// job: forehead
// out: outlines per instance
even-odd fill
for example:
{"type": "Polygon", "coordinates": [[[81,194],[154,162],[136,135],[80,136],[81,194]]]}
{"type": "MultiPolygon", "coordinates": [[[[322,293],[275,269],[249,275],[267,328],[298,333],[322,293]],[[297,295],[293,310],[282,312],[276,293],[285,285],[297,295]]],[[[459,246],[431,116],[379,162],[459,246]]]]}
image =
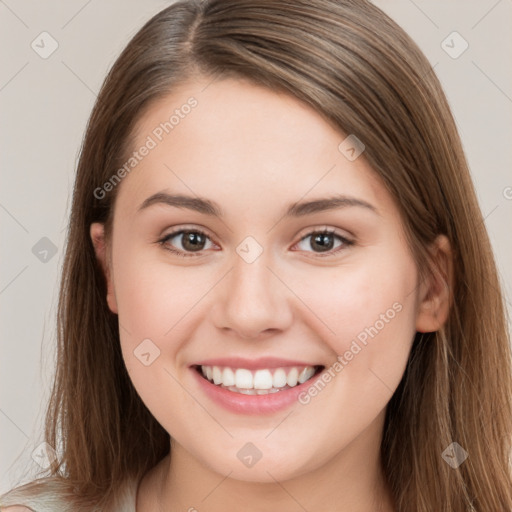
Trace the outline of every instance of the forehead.
{"type": "Polygon", "coordinates": [[[184,84],[149,107],[137,124],[134,151],[149,147],[123,181],[118,202],[134,209],[148,196],[162,190],[213,198],[215,202],[226,206],[227,212],[232,207],[237,215],[255,208],[263,211],[296,201],[304,197],[324,196],[335,193],[359,196],[370,202],[383,204],[390,201],[383,186],[362,155],[352,162],[338,148],[348,135],[333,126],[309,106],[290,95],[279,93],[243,80],[229,78],[216,81],[198,78],[184,84]]]}

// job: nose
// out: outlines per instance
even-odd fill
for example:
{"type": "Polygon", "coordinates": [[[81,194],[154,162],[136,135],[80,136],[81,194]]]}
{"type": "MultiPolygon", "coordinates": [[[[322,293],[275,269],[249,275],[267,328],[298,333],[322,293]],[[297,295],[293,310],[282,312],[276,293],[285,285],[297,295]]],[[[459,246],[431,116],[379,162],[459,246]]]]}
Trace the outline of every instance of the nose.
{"type": "Polygon", "coordinates": [[[216,327],[225,331],[230,331],[239,338],[248,339],[259,339],[274,335],[288,328],[292,321],[291,298],[293,294],[270,264],[264,253],[255,261],[248,263],[242,257],[235,256],[232,268],[218,286],[218,290],[213,307],[213,316],[216,327]]]}

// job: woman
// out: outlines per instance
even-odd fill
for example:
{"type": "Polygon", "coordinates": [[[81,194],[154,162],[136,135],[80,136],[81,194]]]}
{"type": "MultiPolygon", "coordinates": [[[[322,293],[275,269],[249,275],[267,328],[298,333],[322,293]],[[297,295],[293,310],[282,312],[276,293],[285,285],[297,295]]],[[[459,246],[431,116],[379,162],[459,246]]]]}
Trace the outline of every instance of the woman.
{"type": "Polygon", "coordinates": [[[178,1],[155,16],[134,37],[108,74],[91,116],[78,166],[59,306],[59,362],[46,425],[46,442],[59,450],[48,476],[2,496],[1,505],[31,506],[35,510],[208,510],[467,511],[511,510],[510,439],[512,423],[510,350],[502,297],[490,246],[453,119],[437,78],[420,50],[394,22],[369,2],[348,0],[282,1],[178,1]]]}

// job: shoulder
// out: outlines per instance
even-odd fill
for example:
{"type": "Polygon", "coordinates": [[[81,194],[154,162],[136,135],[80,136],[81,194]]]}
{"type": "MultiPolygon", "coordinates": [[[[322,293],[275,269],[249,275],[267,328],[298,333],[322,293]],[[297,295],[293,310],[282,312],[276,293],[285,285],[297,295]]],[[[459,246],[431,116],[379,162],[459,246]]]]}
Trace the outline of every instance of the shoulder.
{"type": "Polygon", "coordinates": [[[54,477],[44,477],[16,487],[4,494],[0,495],[0,512],[70,512],[69,502],[70,486],[62,479],[54,477]]]}
{"type": "MultiPolygon", "coordinates": [[[[95,511],[99,509],[95,506],[78,504],[77,497],[73,487],[67,479],[62,477],[46,477],[15,488],[0,496],[0,512],[74,512],[78,509],[95,511]]],[[[105,512],[135,512],[136,506],[137,479],[128,477],[101,510],[105,512]]],[[[98,501],[103,497],[99,496],[98,501]]]]}

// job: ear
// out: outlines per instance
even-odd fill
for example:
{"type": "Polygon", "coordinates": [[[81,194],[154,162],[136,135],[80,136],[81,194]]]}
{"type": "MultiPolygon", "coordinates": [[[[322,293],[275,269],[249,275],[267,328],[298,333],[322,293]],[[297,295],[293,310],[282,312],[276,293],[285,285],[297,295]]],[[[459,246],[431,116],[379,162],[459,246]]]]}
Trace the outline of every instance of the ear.
{"type": "Polygon", "coordinates": [[[107,285],[107,302],[110,309],[113,313],[117,314],[118,312],[117,304],[112,276],[110,261],[108,255],[107,247],[105,239],[104,224],[100,223],[92,223],[90,227],[90,234],[97,259],[103,271],[107,285]]]}
{"type": "Polygon", "coordinates": [[[450,243],[448,239],[445,235],[439,235],[433,243],[431,247],[431,252],[432,270],[427,276],[420,286],[419,307],[416,323],[416,332],[434,332],[440,329],[444,325],[448,318],[452,299],[453,279],[453,256],[450,243]]]}

